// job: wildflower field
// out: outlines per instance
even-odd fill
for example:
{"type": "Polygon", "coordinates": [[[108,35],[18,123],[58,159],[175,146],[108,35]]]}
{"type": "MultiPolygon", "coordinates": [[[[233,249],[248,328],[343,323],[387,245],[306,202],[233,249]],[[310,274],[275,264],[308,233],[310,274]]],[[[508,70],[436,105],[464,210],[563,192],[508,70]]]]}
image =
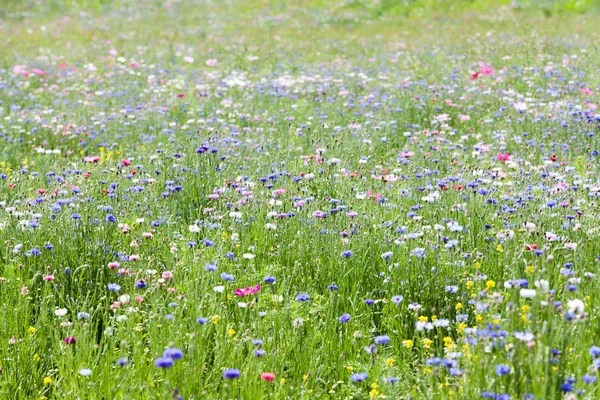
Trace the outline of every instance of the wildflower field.
{"type": "Polygon", "coordinates": [[[599,399],[600,335],[598,270],[600,258],[600,116],[595,115],[600,93],[599,15],[594,1],[413,0],[409,1],[142,0],[4,1],[0,7],[0,376],[1,399],[599,399]]]}

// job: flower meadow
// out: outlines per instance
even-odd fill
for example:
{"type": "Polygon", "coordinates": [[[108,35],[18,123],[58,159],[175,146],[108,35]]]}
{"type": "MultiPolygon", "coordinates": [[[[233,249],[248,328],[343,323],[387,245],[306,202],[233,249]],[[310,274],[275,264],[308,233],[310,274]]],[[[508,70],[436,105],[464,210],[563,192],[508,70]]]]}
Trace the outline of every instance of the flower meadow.
{"type": "Polygon", "coordinates": [[[375,8],[370,2],[287,4],[271,2],[122,2],[8,3],[0,21],[5,41],[0,56],[0,399],[599,399],[600,335],[598,270],[600,259],[600,173],[598,48],[594,12],[553,14],[531,7],[492,2],[435,13],[435,2],[415,2],[414,8],[375,8]]]}

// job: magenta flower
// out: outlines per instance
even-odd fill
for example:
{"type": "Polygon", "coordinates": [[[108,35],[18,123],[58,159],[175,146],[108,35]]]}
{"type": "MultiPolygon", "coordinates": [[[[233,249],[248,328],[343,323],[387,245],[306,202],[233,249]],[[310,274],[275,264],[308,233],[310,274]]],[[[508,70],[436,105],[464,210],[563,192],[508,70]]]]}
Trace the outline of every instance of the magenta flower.
{"type": "Polygon", "coordinates": [[[235,296],[243,297],[244,296],[248,296],[252,295],[256,293],[261,289],[261,286],[262,285],[258,284],[252,288],[248,287],[246,287],[243,289],[236,289],[235,293],[235,296]]]}
{"type": "Polygon", "coordinates": [[[507,153],[503,154],[498,154],[496,158],[500,161],[503,162],[509,161],[511,156],[507,153]]]}
{"type": "Polygon", "coordinates": [[[76,338],[74,337],[66,337],[65,339],[65,343],[68,344],[75,344],[76,342],[76,338]]]}

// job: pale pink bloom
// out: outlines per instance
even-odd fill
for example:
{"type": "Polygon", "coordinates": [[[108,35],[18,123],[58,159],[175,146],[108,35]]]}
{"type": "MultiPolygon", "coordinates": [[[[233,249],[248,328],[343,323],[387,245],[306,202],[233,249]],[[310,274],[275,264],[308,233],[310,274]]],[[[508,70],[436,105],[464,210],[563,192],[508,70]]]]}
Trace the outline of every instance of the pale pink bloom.
{"type": "Polygon", "coordinates": [[[168,293],[173,293],[177,290],[175,288],[171,287],[170,287],[167,289],[168,293]]]}
{"type": "Polygon", "coordinates": [[[129,255],[128,259],[130,260],[128,261],[135,261],[140,259],[140,256],[138,255],[129,255]]]}
{"type": "Polygon", "coordinates": [[[115,262],[109,262],[108,264],[108,268],[111,269],[115,269],[119,268],[120,264],[121,263],[115,262]]]}
{"type": "Polygon", "coordinates": [[[43,280],[48,281],[52,281],[56,278],[52,275],[44,275],[43,278],[43,280]]]}
{"type": "Polygon", "coordinates": [[[151,239],[153,236],[153,234],[149,232],[145,232],[141,235],[143,235],[143,237],[147,239],[151,239]]]}
{"type": "Polygon", "coordinates": [[[460,117],[460,121],[463,122],[470,121],[470,119],[471,119],[469,115],[461,115],[460,117]]]}
{"type": "Polygon", "coordinates": [[[184,61],[188,63],[192,63],[194,62],[194,58],[190,56],[185,56],[183,59],[184,61]]]}
{"type": "Polygon", "coordinates": [[[492,66],[484,63],[480,63],[479,66],[480,70],[480,74],[485,75],[493,75],[495,72],[492,66]]]}
{"type": "Polygon", "coordinates": [[[218,61],[217,59],[207,59],[209,60],[205,60],[207,61],[205,62],[207,66],[213,67],[217,65],[218,61]]]}
{"type": "Polygon", "coordinates": [[[256,293],[261,289],[261,285],[259,284],[252,288],[248,287],[246,287],[243,289],[236,289],[235,294],[234,292],[235,295],[240,297],[252,295],[256,293]]]}
{"type": "Polygon", "coordinates": [[[172,280],[173,276],[172,272],[170,271],[164,271],[162,274],[162,278],[166,280],[172,280]]]}
{"type": "Polygon", "coordinates": [[[28,288],[25,285],[21,290],[21,295],[26,297],[29,292],[28,288]]]}
{"type": "Polygon", "coordinates": [[[143,296],[139,295],[136,295],[138,296],[134,296],[136,297],[134,298],[137,303],[143,303],[144,301],[144,300],[143,296]]]}

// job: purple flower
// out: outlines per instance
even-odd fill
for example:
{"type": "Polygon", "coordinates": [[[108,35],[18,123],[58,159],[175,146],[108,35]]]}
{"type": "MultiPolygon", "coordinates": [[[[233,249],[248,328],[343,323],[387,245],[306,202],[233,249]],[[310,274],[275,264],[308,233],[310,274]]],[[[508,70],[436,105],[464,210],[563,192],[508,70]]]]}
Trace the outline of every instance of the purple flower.
{"type": "Polygon", "coordinates": [[[169,348],[164,350],[163,355],[164,358],[169,358],[173,360],[177,360],[182,358],[183,356],[183,351],[177,348],[169,348]]]}
{"type": "Polygon", "coordinates": [[[296,295],[296,300],[302,302],[308,301],[310,300],[310,296],[307,294],[303,293],[296,295]]]}
{"type": "Polygon", "coordinates": [[[65,343],[68,344],[72,344],[72,345],[76,344],[76,338],[74,337],[66,337],[65,339],[65,343]]]}
{"type": "Polygon", "coordinates": [[[366,373],[354,373],[356,374],[352,374],[350,378],[351,381],[356,383],[357,382],[361,382],[366,380],[368,376],[368,374],[366,373]]]}
{"type": "Polygon", "coordinates": [[[109,283],[108,286],[108,288],[110,291],[117,292],[121,289],[121,286],[117,284],[113,283],[109,283]]]}
{"type": "Polygon", "coordinates": [[[174,363],[173,359],[169,358],[157,358],[154,364],[156,367],[163,368],[167,368],[172,367],[174,363]]]}
{"type": "Polygon", "coordinates": [[[202,325],[207,323],[208,321],[208,319],[203,317],[198,317],[196,321],[197,323],[202,325]]]}
{"type": "Polygon", "coordinates": [[[117,364],[121,367],[122,367],[126,366],[129,362],[129,360],[125,357],[123,357],[118,359],[117,364]]]}
{"type": "Polygon", "coordinates": [[[498,376],[502,376],[510,373],[511,371],[511,367],[507,365],[501,364],[500,364],[496,366],[496,373],[498,376]]]}
{"type": "Polygon", "coordinates": [[[223,378],[228,379],[234,379],[239,378],[241,374],[239,370],[237,369],[226,369],[223,373],[223,378]]]}
{"type": "Polygon", "coordinates": [[[339,317],[339,322],[342,323],[350,322],[351,318],[350,314],[344,314],[339,317]]]}
{"type": "Polygon", "coordinates": [[[377,345],[385,345],[389,343],[390,341],[390,337],[386,335],[382,335],[380,336],[376,336],[374,340],[377,345]]]}
{"type": "Polygon", "coordinates": [[[393,296],[391,299],[392,302],[397,305],[401,303],[403,300],[403,296],[401,295],[396,295],[398,296],[393,296]]]}
{"type": "Polygon", "coordinates": [[[341,252],[341,257],[348,258],[352,256],[353,254],[351,250],[346,250],[341,252]]]}
{"type": "Polygon", "coordinates": [[[263,279],[263,280],[265,283],[272,284],[276,282],[276,278],[272,276],[268,276],[263,279]]]}

